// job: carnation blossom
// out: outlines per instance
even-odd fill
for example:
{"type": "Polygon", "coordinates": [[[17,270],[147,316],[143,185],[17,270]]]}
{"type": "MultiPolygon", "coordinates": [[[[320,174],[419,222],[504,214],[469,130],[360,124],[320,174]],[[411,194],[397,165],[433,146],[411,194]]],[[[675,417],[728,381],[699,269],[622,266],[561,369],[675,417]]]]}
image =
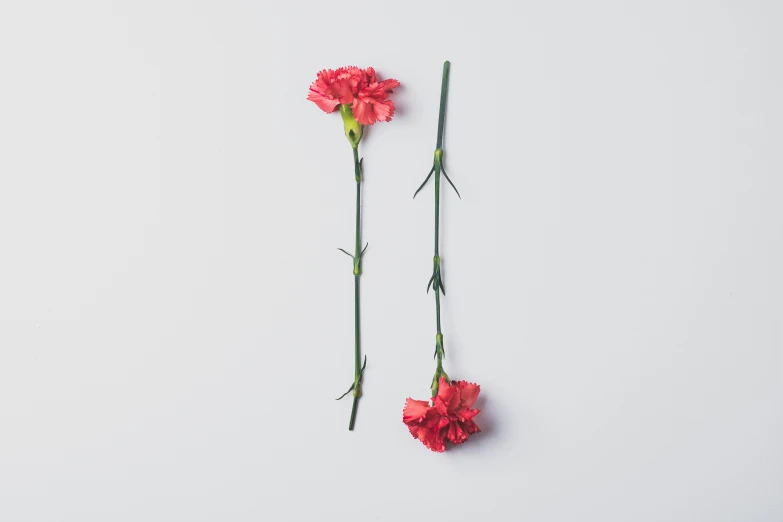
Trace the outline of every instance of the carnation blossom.
{"type": "MultiPolygon", "coordinates": [[[[478,385],[464,381],[451,381],[442,366],[445,355],[444,338],[441,328],[441,294],[445,297],[445,293],[439,248],[440,212],[440,178],[442,174],[459,196],[456,188],[446,173],[443,162],[443,134],[450,65],[447,60],[443,66],[437,140],[432,167],[424,181],[414,194],[414,199],[434,174],[435,194],[435,237],[432,275],[427,286],[427,292],[431,286],[435,294],[436,322],[435,349],[436,369],[431,382],[432,404],[408,398],[403,411],[403,421],[413,437],[419,440],[428,448],[436,452],[444,452],[447,441],[453,444],[462,444],[471,434],[481,431],[473,419],[480,411],[472,408],[480,392],[478,385]]],[[[355,104],[354,112],[372,111],[373,116],[379,120],[387,116],[384,91],[392,86],[383,82],[375,82],[370,77],[370,82],[355,104]]],[[[393,105],[388,116],[393,115],[393,105]]]]}
{"type": "Polygon", "coordinates": [[[446,449],[445,440],[455,445],[466,441],[470,435],[480,431],[479,426],[472,419],[481,411],[472,408],[480,392],[480,386],[466,381],[454,381],[450,384],[441,376],[437,395],[433,399],[431,407],[428,402],[407,398],[403,413],[403,422],[407,425],[412,436],[418,439],[428,448],[436,452],[442,452],[446,449]]]}
{"type": "Polygon", "coordinates": [[[354,117],[360,125],[371,125],[378,121],[390,121],[394,115],[395,105],[388,97],[392,90],[400,85],[399,81],[393,79],[378,81],[375,71],[371,66],[366,69],[351,66],[340,68],[336,70],[326,69],[319,72],[316,79],[311,85],[307,99],[314,102],[319,108],[328,113],[334,112],[341,105],[350,106],[354,117]]]}

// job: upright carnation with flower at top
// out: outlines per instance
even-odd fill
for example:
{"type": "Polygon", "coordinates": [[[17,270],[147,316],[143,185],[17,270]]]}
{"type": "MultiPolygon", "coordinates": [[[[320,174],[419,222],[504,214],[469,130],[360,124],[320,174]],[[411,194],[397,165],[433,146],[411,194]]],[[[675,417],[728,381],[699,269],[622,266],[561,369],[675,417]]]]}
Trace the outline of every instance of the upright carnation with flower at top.
{"type": "Polygon", "coordinates": [[[354,179],[356,183],[356,209],[354,253],[339,249],[352,258],[354,282],[354,329],[355,335],[354,358],[354,380],[347,392],[340,397],[340,399],[352,392],[353,401],[349,426],[349,431],[354,429],[366,360],[361,365],[361,351],[359,301],[359,280],[362,273],[362,259],[367,246],[361,249],[361,186],[363,179],[362,163],[358,154],[358,147],[363,135],[363,125],[373,125],[376,121],[387,122],[393,118],[395,107],[393,101],[388,98],[393,89],[401,84],[393,79],[378,81],[375,70],[370,66],[366,69],[350,66],[334,70],[326,69],[319,72],[316,79],[311,85],[307,99],[313,102],[327,114],[339,110],[342,117],[345,134],[353,150],[354,170],[354,179]]]}

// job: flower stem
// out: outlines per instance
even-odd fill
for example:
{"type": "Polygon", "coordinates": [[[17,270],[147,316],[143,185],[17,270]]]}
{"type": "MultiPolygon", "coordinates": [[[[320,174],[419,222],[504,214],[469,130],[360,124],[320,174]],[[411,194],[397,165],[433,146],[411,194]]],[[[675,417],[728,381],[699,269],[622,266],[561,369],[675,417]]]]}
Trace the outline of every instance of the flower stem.
{"type": "Polygon", "coordinates": [[[439,111],[437,142],[436,146],[434,164],[435,206],[435,219],[433,273],[433,289],[435,294],[436,310],[436,355],[437,365],[431,390],[433,397],[437,395],[439,386],[439,378],[443,376],[448,379],[443,369],[442,363],[444,356],[443,336],[441,326],[441,302],[442,284],[441,259],[439,253],[440,200],[440,187],[443,153],[442,149],[444,125],[449,78],[450,63],[446,61],[443,66],[442,84],[439,111]]]}
{"type": "Polygon", "coordinates": [[[355,300],[355,371],[354,390],[352,407],[349,425],[349,430],[353,430],[356,418],[358,402],[361,391],[360,387],[361,383],[360,352],[360,325],[359,298],[359,281],[360,275],[354,276],[355,300]]]}
{"type": "Polygon", "coordinates": [[[356,189],[355,245],[354,264],[353,270],[354,278],[355,316],[355,373],[353,389],[353,401],[349,426],[349,430],[353,431],[357,412],[358,401],[361,394],[361,384],[362,376],[361,361],[360,338],[360,300],[361,252],[361,190],[362,176],[361,163],[358,156],[358,143],[352,147],[355,171],[356,189]]]}
{"type": "MultiPolygon", "coordinates": [[[[440,268],[439,243],[439,229],[440,197],[440,166],[436,165],[434,182],[435,184],[435,212],[434,257],[434,270],[438,273],[440,268]]],[[[440,292],[440,281],[439,281],[435,288],[436,308],[437,333],[441,334],[440,292]]]]}
{"type": "Polygon", "coordinates": [[[437,142],[436,149],[441,149],[445,116],[446,102],[448,89],[450,66],[450,61],[445,61],[443,66],[442,85],[440,102],[439,113],[437,142]]]}
{"type": "Polygon", "coordinates": [[[434,265],[433,269],[434,273],[433,288],[435,294],[436,312],[436,353],[437,365],[432,387],[431,391],[434,398],[437,395],[439,386],[439,379],[443,372],[442,361],[444,356],[443,337],[441,326],[441,286],[442,284],[440,272],[439,237],[440,189],[440,164],[436,163],[434,176],[435,190],[435,223],[434,265]]]}

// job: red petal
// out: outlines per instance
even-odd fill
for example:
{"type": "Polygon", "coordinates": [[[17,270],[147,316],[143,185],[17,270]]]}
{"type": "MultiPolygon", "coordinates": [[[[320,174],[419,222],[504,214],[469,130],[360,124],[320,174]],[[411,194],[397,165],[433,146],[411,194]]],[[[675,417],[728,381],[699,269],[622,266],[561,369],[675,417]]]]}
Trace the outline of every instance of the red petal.
{"type": "Polygon", "coordinates": [[[475,384],[464,381],[454,381],[451,383],[460,390],[461,402],[461,407],[471,408],[475,402],[480,392],[480,386],[475,384]]]}
{"type": "Polygon", "coordinates": [[[464,442],[468,438],[468,434],[462,430],[461,426],[456,422],[450,423],[447,437],[450,442],[457,444],[464,442]]]}
{"type": "Polygon", "coordinates": [[[330,93],[331,86],[335,80],[336,76],[335,71],[326,69],[321,71],[317,74],[317,79],[311,84],[309,93],[307,99],[314,102],[324,111],[328,113],[335,111],[339,102],[330,93]]]}
{"type": "Polygon", "coordinates": [[[442,415],[452,412],[457,408],[460,402],[460,394],[458,388],[451,386],[441,377],[438,392],[438,393],[435,399],[435,406],[442,415]]]}
{"type": "MultiPolygon", "coordinates": [[[[437,422],[430,422],[431,414],[429,414],[424,422],[417,426],[410,426],[409,428],[412,435],[423,443],[427,447],[433,451],[440,452],[445,451],[445,446],[443,436],[442,436],[437,422]]],[[[430,413],[436,413],[434,410],[430,410],[430,413]]],[[[437,415],[434,420],[437,421],[437,415]]]]}
{"type": "Polygon", "coordinates": [[[377,120],[383,122],[390,121],[393,117],[395,108],[394,103],[390,100],[384,100],[382,101],[378,101],[373,104],[373,109],[377,120]]]}
{"type": "Polygon", "coordinates": [[[406,424],[414,423],[422,420],[426,415],[430,409],[429,403],[426,401],[414,400],[410,398],[407,398],[403,413],[403,422],[406,424]]]}
{"type": "Polygon", "coordinates": [[[327,93],[334,98],[339,100],[343,104],[349,104],[353,102],[354,98],[354,91],[348,79],[337,80],[334,84],[332,84],[327,93]]]}
{"type": "Polygon", "coordinates": [[[420,430],[418,438],[426,447],[436,452],[443,452],[445,448],[444,440],[439,431],[430,429],[431,430],[420,430]]]}
{"type": "Polygon", "coordinates": [[[464,423],[465,428],[469,434],[471,434],[476,433],[481,431],[479,427],[474,421],[470,420],[464,423]]]}
{"type": "Polygon", "coordinates": [[[379,88],[387,93],[391,93],[392,89],[396,88],[400,86],[400,82],[394,79],[388,79],[379,83],[379,88]]]}
{"type": "Polygon", "coordinates": [[[365,71],[364,70],[365,74],[366,82],[369,84],[376,83],[377,79],[375,71],[373,67],[368,67],[365,71]]]}
{"type": "Polygon", "coordinates": [[[470,420],[478,414],[481,411],[477,409],[461,409],[456,414],[460,419],[466,421],[470,420]]]}
{"type": "Polygon", "coordinates": [[[318,107],[325,112],[329,113],[334,112],[339,104],[339,101],[317,92],[311,89],[307,99],[311,101],[315,102],[318,107]]]}
{"type": "Polygon", "coordinates": [[[360,125],[371,125],[375,123],[375,116],[368,103],[365,102],[357,98],[352,105],[352,111],[355,118],[360,125]]]}

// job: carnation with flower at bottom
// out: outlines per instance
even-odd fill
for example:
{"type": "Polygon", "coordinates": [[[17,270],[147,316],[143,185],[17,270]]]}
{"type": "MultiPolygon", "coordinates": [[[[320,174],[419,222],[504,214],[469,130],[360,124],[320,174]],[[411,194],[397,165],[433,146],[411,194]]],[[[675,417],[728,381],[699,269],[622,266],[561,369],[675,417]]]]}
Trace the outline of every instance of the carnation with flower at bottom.
{"type": "Polygon", "coordinates": [[[315,81],[311,84],[307,98],[328,114],[339,110],[343,123],[345,134],[352,148],[354,164],[354,179],[356,183],[355,236],[354,255],[343,249],[338,249],[352,258],[352,273],[354,277],[354,331],[355,335],[354,352],[354,380],[347,392],[340,399],[352,391],[353,401],[348,430],[354,430],[358,401],[362,393],[362,383],[366,360],[361,364],[360,336],[359,281],[362,271],[362,259],[367,246],[361,249],[361,187],[363,179],[362,163],[358,154],[358,147],[363,135],[364,125],[373,125],[376,121],[387,122],[393,118],[395,107],[393,101],[387,98],[400,83],[393,79],[379,81],[373,68],[362,69],[350,66],[335,70],[327,69],[319,72],[315,81]]]}
{"type": "Polygon", "coordinates": [[[435,346],[436,370],[431,383],[432,405],[427,401],[407,399],[403,412],[403,420],[412,435],[432,451],[439,452],[445,451],[447,441],[453,444],[460,444],[468,440],[470,435],[480,431],[479,426],[473,420],[480,410],[472,408],[481,390],[478,385],[464,381],[452,381],[442,366],[445,357],[444,338],[441,328],[441,293],[445,298],[445,289],[442,270],[442,260],[439,249],[440,213],[440,182],[442,173],[459,197],[459,193],[444,169],[442,142],[450,64],[447,60],[444,64],[443,71],[437,141],[432,169],[414,195],[414,199],[434,174],[435,196],[435,222],[433,271],[426,290],[432,287],[435,296],[436,314],[436,329],[435,346]]]}

